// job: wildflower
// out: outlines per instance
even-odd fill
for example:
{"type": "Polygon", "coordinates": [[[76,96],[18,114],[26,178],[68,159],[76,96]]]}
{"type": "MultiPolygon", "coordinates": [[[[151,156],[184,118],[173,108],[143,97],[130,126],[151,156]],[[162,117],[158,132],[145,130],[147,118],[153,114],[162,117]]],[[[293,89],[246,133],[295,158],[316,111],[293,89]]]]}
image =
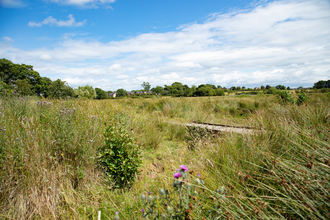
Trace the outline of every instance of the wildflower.
{"type": "Polygon", "coordinates": [[[118,217],[119,212],[116,212],[116,214],[114,218],[114,220],[120,220],[119,215],[118,217]]]}
{"type": "Polygon", "coordinates": [[[173,176],[176,178],[178,178],[182,175],[181,174],[180,172],[176,172],[173,176]]]}
{"type": "Polygon", "coordinates": [[[185,165],[181,165],[180,168],[186,172],[187,170],[188,172],[188,169],[185,165]]]}
{"type": "Polygon", "coordinates": [[[143,208],[142,210],[141,210],[143,214],[145,211],[143,208]]]}
{"type": "Polygon", "coordinates": [[[198,172],[197,176],[200,177],[200,174],[198,172]]]}

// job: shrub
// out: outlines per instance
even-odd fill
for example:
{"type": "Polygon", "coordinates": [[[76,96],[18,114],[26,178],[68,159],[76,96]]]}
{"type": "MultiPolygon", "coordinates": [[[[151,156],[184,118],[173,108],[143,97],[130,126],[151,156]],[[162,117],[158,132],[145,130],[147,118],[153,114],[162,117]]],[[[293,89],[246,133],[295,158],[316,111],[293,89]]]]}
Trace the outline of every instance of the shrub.
{"type": "Polygon", "coordinates": [[[297,104],[300,105],[304,103],[305,101],[306,103],[306,101],[308,97],[307,97],[305,92],[301,92],[298,96],[297,100],[296,101],[297,104]]]}
{"type": "Polygon", "coordinates": [[[122,112],[115,115],[113,118],[112,124],[108,126],[104,134],[105,140],[105,144],[99,148],[99,152],[98,159],[100,165],[103,169],[106,175],[110,180],[114,181],[114,186],[118,188],[123,188],[130,187],[134,181],[136,176],[139,172],[139,167],[141,164],[140,151],[137,145],[134,145],[132,135],[129,130],[130,117],[122,112]]]}
{"type": "Polygon", "coordinates": [[[293,104],[294,103],[295,103],[294,99],[292,97],[290,92],[286,91],[282,91],[278,93],[280,98],[282,102],[288,102],[293,104]]]}

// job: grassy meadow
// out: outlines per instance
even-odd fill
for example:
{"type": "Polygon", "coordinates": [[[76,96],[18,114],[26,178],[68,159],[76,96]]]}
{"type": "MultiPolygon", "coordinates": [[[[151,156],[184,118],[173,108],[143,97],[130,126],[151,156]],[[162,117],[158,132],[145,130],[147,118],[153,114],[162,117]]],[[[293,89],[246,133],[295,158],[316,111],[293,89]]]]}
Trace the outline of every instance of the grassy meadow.
{"type": "MultiPolygon", "coordinates": [[[[97,219],[98,210],[102,212],[102,219],[112,219],[118,211],[120,219],[143,219],[141,212],[143,204],[139,196],[151,191],[155,196],[160,188],[171,189],[173,182],[173,174],[180,165],[186,165],[192,173],[188,174],[193,178],[199,173],[209,191],[199,191],[210,196],[201,202],[213,207],[212,191],[223,186],[225,198],[217,208],[222,211],[217,219],[329,219],[330,203],[330,95],[326,93],[307,93],[308,100],[300,105],[282,102],[277,95],[253,95],[173,98],[169,97],[106,99],[108,100],[43,100],[32,97],[0,97],[0,219],[97,219]],[[129,116],[130,122],[129,129],[141,151],[142,164],[139,173],[130,189],[115,188],[109,179],[105,177],[97,162],[98,148],[104,144],[104,133],[113,116],[121,112],[129,116]],[[197,129],[188,130],[183,126],[171,123],[196,121],[232,125],[249,126],[257,130],[252,134],[223,133],[213,134],[197,129]]],[[[200,219],[195,214],[186,219],[200,219]]],[[[165,212],[164,207],[159,208],[165,212]]]]}

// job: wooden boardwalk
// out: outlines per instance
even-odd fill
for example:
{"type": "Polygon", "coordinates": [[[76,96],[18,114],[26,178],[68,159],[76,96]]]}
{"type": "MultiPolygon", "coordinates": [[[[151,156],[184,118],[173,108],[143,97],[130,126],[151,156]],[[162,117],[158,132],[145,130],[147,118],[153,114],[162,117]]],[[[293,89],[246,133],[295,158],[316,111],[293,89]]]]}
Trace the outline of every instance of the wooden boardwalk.
{"type": "Polygon", "coordinates": [[[179,124],[188,127],[195,127],[204,128],[212,131],[217,133],[220,132],[229,132],[245,134],[250,134],[254,132],[256,130],[251,127],[237,126],[233,126],[218,124],[205,123],[197,122],[193,121],[192,123],[185,123],[169,122],[175,124],[179,124]]]}

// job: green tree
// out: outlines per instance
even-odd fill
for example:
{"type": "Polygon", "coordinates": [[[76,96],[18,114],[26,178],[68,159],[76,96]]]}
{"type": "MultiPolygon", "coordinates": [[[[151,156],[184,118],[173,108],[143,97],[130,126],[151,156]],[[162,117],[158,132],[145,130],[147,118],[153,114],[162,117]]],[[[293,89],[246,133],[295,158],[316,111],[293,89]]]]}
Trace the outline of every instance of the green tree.
{"type": "Polygon", "coordinates": [[[315,83],[314,82],[314,86],[313,88],[319,89],[326,88],[330,88],[330,80],[326,81],[325,80],[321,80],[319,81],[315,83]]]}
{"type": "Polygon", "coordinates": [[[215,89],[213,89],[213,87],[209,85],[205,85],[203,84],[199,86],[198,87],[195,93],[196,96],[214,96],[215,94],[215,89]]]}
{"type": "Polygon", "coordinates": [[[151,89],[151,91],[157,94],[161,94],[164,90],[165,89],[161,86],[157,86],[157,87],[151,89]]]}
{"type": "Polygon", "coordinates": [[[96,95],[96,99],[107,99],[107,92],[99,88],[95,88],[96,95]]]}
{"type": "MultiPolygon", "coordinates": [[[[15,64],[13,63],[9,60],[2,58],[4,59],[0,59],[0,77],[2,81],[8,85],[15,86],[17,80],[26,80],[29,85],[30,83],[30,88],[34,94],[40,95],[40,91],[42,87],[42,78],[37,71],[34,71],[32,65],[20,64],[15,64]]],[[[21,83],[20,81],[19,84],[21,83]]]]}
{"type": "Polygon", "coordinates": [[[116,91],[117,95],[115,96],[119,97],[123,97],[128,95],[127,91],[123,89],[119,89],[116,91]]]}
{"type": "Polygon", "coordinates": [[[54,98],[67,98],[73,96],[73,89],[64,81],[60,81],[62,80],[58,79],[54,81],[49,85],[49,97],[54,98]]]}
{"type": "Polygon", "coordinates": [[[5,83],[1,80],[0,81],[0,95],[3,95],[7,93],[7,84],[5,83]]]}
{"type": "Polygon", "coordinates": [[[287,88],[283,85],[277,85],[275,88],[279,90],[285,90],[287,88]]]}
{"type": "Polygon", "coordinates": [[[25,96],[30,95],[32,94],[31,87],[31,86],[26,79],[22,80],[18,79],[16,82],[16,90],[20,95],[25,96]]]}
{"type": "Polygon", "coordinates": [[[85,85],[87,86],[79,86],[78,89],[76,89],[74,90],[74,94],[77,98],[82,99],[95,99],[97,96],[95,89],[91,86],[89,85],[85,85]]]}
{"type": "Polygon", "coordinates": [[[141,85],[145,91],[150,91],[151,86],[149,82],[143,82],[141,85]]]}
{"type": "Polygon", "coordinates": [[[218,96],[224,96],[225,94],[224,90],[222,89],[216,89],[215,91],[215,95],[218,96]]]}

